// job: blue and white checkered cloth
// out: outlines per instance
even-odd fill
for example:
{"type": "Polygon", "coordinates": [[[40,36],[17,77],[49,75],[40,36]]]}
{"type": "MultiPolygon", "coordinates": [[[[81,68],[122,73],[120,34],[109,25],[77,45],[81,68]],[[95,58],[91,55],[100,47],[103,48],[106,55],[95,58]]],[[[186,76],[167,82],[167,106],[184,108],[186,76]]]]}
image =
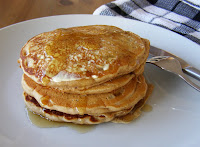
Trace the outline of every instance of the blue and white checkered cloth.
{"type": "Polygon", "coordinates": [[[185,37],[195,42],[200,45],[200,0],[117,0],[101,6],[94,11],[93,15],[97,15],[118,16],[133,19],[145,22],[151,24],[163,27],[170,30],[180,34],[185,37]]]}

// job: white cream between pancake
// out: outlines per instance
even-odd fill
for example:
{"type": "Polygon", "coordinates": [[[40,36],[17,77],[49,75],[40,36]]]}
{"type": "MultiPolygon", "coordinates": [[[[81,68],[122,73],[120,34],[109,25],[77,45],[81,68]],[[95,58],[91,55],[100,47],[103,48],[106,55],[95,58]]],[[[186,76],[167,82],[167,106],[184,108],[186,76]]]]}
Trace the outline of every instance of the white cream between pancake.
{"type": "Polygon", "coordinates": [[[81,78],[75,77],[75,76],[64,71],[60,71],[56,76],[52,77],[52,81],[57,82],[68,81],[79,80],[83,78],[81,78]]]}

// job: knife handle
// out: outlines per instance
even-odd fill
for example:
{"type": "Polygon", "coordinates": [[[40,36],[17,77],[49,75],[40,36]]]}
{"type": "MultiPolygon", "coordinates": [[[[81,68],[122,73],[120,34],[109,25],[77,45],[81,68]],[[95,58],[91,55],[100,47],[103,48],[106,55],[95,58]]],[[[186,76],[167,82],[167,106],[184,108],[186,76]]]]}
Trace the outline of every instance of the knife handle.
{"type": "Polygon", "coordinates": [[[196,79],[199,81],[200,81],[200,71],[197,69],[191,66],[187,67],[182,70],[187,74],[196,79]]]}

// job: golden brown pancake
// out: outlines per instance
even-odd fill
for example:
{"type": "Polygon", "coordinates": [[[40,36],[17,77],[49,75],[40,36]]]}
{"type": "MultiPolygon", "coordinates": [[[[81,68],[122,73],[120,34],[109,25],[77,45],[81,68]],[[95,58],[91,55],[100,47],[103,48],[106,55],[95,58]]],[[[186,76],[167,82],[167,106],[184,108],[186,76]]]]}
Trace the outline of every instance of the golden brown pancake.
{"type": "Polygon", "coordinates": [[[115,112],[106,113],[100,114],[95,114],[91,115],[85,114],[81,115],[77,114],[69,114],[61,112],[54,110],[47,109],[40,106],[40,105],[36,100],[35,98],[30,96],[25,93],[24,94],[24,100],[27,107],[29,111],[33,111],[32,112],[42,116],[49,120],[61,122],[72,122],[78,124],[98,124],[103,122],[107,122],[112,120],[116,117],[120,117],[121,116],[129,113],[132,109],[132,108],[115,112]]]}
{"type": "Polygon", "coordinates": [[[28,109],[33,112],[39,115],[41,115],[47,119],[52,121],[65,122],[72,122],[78,124],[98,124],[103,122],[107,122],[111,121],[115,123],[129,123],[133,120],[140,116],[141,112],[141,108],[142,108],[149,97],[153,89],[154,88],[150,85],[149,84],[148,90],[144,98],[139,101],[134,107],[117,112],[106,113],[99,115],[101,114],[93,115],[87,115],[89,114],[79,115],[75,114],[75,115],[65,113],[54,110],[47,109],[40,106],[40,105],[35,98],[25,93],[24,94],[24,100],[28,109]]]}
{"type": "Polygon", "coordinates": [[[39,84],[50,86],[58,86],[81,87],[91,87],[112,79],[120,75],[128,74],[138,68],[145,60],[149,49],[147,45],[149,41],[141,38],[137,35],[131,32],[125,31],[119,28],[113,26],[99,25],[94,25],[92,26],[87,26],[62,29],[58,29],[50,32],[46,32],[38,35],[28,41],[21,51],[20,58],[21,66],[25,73],[36,82],[39,84]]]}
{"type": "Polygon", "coordinates": [[[22,86],[25,92],[29,95],[35,98],[41,106],[48,109],[55,110],[65,113],[72,114],[79,114],[81,115],[86,113],[87,114],[99,113],[99,114],[103,113],[107,113],[113,111],[118,111],[132,107],[141,99],[145,96],[147,89],[147,85],[143,76],[142,75],[137,78],[134,78],[128,83],[124,86],[120,88],[108,93],[83,95],[66,93],[59,93],[55,90],[51,88],[44,86],[40,85],[35,82],[30,78],[24,74],[22,80],[22,86]]]}

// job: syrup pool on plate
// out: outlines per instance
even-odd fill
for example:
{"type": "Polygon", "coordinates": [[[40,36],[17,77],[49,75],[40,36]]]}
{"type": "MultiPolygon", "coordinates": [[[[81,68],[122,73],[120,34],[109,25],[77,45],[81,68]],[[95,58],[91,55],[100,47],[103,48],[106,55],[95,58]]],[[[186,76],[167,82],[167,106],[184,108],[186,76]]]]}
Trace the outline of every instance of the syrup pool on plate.
{"type": "Polygon", "coordinates": [[[153,108],[151,105],[147,104],[145,104],[142,108],[141,110],[144,112],[151,112],[153,108]]]}

